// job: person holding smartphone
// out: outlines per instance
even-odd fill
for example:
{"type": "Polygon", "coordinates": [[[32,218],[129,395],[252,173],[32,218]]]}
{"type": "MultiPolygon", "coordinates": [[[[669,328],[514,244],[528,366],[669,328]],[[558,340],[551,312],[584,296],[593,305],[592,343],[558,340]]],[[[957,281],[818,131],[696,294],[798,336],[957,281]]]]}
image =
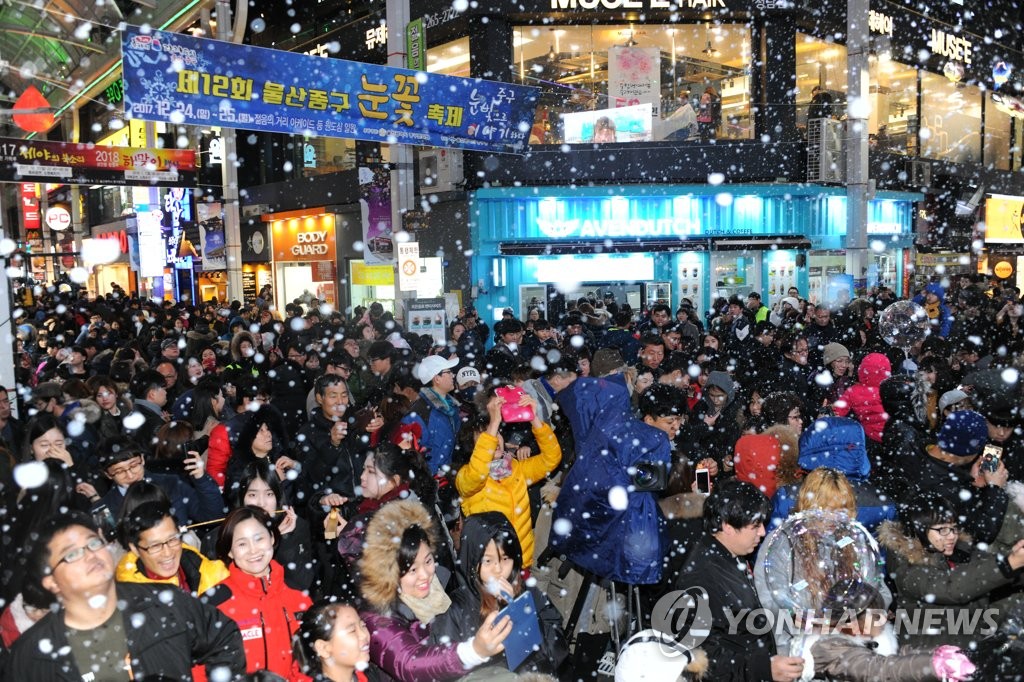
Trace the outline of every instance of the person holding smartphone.
{"type": "Polygon", "coordinates": [[[544,480],[561,462],[562,452],[551,426],[539,419],[536,399],[526,393],[520,394],[517,407],[530,407],[532,432],[540,448],[540,454],[525,457],[506,449],[502,428],[503,424],[502,409],[507,399],[498,394],[502,387],[492,387],[477,393],[477,401],[485,406],[486,416],[478,420],[471,456],[467,462],[452,461],[456,472],[456,487],[463,500],[462,509],[465,516],[488,511],[500,511],[512,522],[523,551],[523,566],[528,569],[534,562],[534,537],[528,492],[529,485],[544,480]]]}

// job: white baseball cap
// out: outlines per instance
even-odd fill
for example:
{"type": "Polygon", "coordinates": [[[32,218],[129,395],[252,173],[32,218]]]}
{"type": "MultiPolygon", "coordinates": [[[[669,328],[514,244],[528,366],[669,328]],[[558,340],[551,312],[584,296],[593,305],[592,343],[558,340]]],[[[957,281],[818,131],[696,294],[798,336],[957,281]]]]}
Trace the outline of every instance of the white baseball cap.
{"type": "Polygon", "coordinates": [[[438,355],[432,355],[426,357],[414,367],[414,374],[419,381],[424,384],[430,384],[434,377],[444,370],[454,368],[459,362],[458,356],[450,360],[438,355]]]}
{"type": "Polygon", "coordinates": [[[480,383],[482,379],[479,371],[473,367],[468,366],[460,369],[456,376],[456,384],[460,389],[465,387],[472,382],[480,383]]]}

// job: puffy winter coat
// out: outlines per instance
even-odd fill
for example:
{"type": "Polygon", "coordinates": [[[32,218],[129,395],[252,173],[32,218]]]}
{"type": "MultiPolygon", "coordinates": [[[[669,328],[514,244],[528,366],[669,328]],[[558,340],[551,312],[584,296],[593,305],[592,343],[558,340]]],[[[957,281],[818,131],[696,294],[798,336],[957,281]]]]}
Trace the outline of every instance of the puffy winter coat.
{"type": "Polygon", "coordinates": [[[437,639],[431,636],[431,625],[418,620],[409,608],[399,600],[398,590],[400,581],[398,562],[399,545],[393,539],[401,536],[408,527],[415,524],[426,530],[437,547],[435,527],[430,515],[419,501],[406,500],[388,503],[376,511],[367,528],[363,554],[358,566],[363,579],[359,588],[368,607],[361,615],[371,634],[370,660],[394,680],[409,682],[456,680],[468,673],[454,644],[438,644],[437,639]]]}
{"type": "MultiPolygon", "coordinates": [[[[801,436],[798,463],[801,469],[809,472],[824,466],[838,470],[845,475],[856,493],[857,515],[856,520],[873,532],[883,521],[896,519],[895,502],[883,495],[869,479],[871,467],[865,444],[864,429],[854,420],[838,417],[825,417],[815,421],[801,436]]],[[[772,527],[777,527],[791,514],[799,495],[799,484],[779,487],[773,498],[772,527]]]]}
{"type": "MultiPolygon", "coordinates": [[[[211,560],[189,545],[183,545],[180,565],[191,592],[195,595],[201,595],[226,579],[230,573],[228,569],[220,560],[211,560]]],[[[166,584],[181,586],[177,575],[166,579],[155,579],[146,575],[137,555],[129,550],[118,563],[115,574],[116,580],[120,582],[133,583],[166,584]]]]}
{"type": "Polygon", "coordinates": [[[275,561],[271,561],[269,578],[257,578],[243,572],[232,564],[228,578],[218,585],[209,596],[209,602],[237,624],[242,636],[246,662],[246,673],[252,673],[261,670],[268,670],[290,680],[306,679],[299,671],[292,654],[292,637],[298,630],[301,615],[311,604],[308,596],[287,586],[284,579],[284,569],[275,561]]]}
{"type": "Polygon", "coordinates": [[[882,405],[879,388],[882,381],[891,375],[891,364],[887,357],[879,353],[870,353],[863,359],[858,369],[858,382],[845,391],[833,406],[836,416],[844,417],[851,413],[863,425],[866,435],[870,440],[881,443],[882,435],[888,416],[882,405]]]}
{"type": "Polygon", "coordinates": [[[629,412],[630,396],[620,377],[606,379],[580,378],[555,398],[570,420],[576,442],[576,460],[566,475],[559,494],[554,523],[565,518],[571,525],[572,533],[551,535],[550,547],[553,551],[566,556],[577,565],[602,577],[632,584],[654,584],[660,579],[664,553],[664,523],[657,504],[656,494],[637,491],[624,492],[634,484],[632,472],[640,462],[668,468],[671,456],[669,440],[663,432],[636,419],[629,412]],[[609,498],[612,489],[621,489],[626,496],[624,508],[609,498]]]}
{"type": "MultiPolygon", "coordinates": [[[[912,623],[915,610],[936,610],[944,612],[940,618],[933,618],[931,624],[940,631],[933,634],[913,633],[904,628],[898,634],[902,644],[918,647],[933,647],[943,643],[966,647],[973,640],[980,640],[984,635],[980,633],[949,632],[949,624],[968,620],[959,618],[957,613],[972,618],[990,606],[989,595],[994,589],[1020,581],[1021,571],[1011,569],[1005,558],[976,549],[970,543],[970,538],[962,535],[951,558],[925,547],[918,538],[909,534],[900,523],[886,522],[879,528],[878,536],[881,546],[887,550],[887,570],[896,588],[899,608],[908,610],[912,623]]],[[[979,616],[980,627],[993,627],[985,616],[979,616]]],[[[1001,620],[996,615],[991,621],[1001,620]]]]}
{"type": "Polygon", "coordinates": [[[351,498],[355,497],[355,490],[362,470],[364,455],[353,430],[337,445],[332,444],[330,433],[333,425],[318,409],[299,431],[293,451],[302,466],[295,488],[297,500],[302,505],[316,504],[319,498],[330,493],[335,493],[351,498]]]}
{"type": "MultiPolygon", "coordinates": [[[[117,584],[116,590],[134,676],[136,680],[153,679],[192,681],[192,664],[206,665],[207,676],[216,667],[227,667],[233,677],[245,674],[244,662],[239,653],[242,643],[237,625],[214,608],[180,591],[168,591],[164,586],[117,584]]],[[[84,679],[73,657],[62,609],[46,615],[16,641],[0,677],[6,680],[31,680],[35,682],[67,682],[84,679]]]]}
{"type": "Polygon", "coordinates": [[[561,450],[553,431],[548,424],[532,430],[540,448],[540,453],[522,461],[513,458],[511,462],[511,475],[499,481],[491,477],[489,466],[498,443],[497,438],[487,433],[481,434],[476,443],[470,461],[457,472],[456,487],[462,499],[462,508],[465,516],[486,511],[498,511],[504,514],[514,526],[523,551],[523,565],[527,568],[533,565],[535,546],[530,504],[528,494],[528,486],[542,480],[557,467],[561,459],[561,450]]]}

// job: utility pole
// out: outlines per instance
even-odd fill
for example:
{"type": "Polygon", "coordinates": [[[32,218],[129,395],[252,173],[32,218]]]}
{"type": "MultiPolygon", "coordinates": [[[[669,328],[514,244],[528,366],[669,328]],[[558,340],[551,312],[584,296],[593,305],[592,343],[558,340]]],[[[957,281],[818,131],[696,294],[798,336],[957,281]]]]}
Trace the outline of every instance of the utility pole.
{"type": "MultiPolygon", "coordinates": [[[[389,149],[391,170],[391,200],[392,232],[395,239],[396,275],[396,304],[400,302],[400,310],[396,310],[396,314],[405,322],[405,300],[415,297],[415,292],[402,292],[398,290],[398,243],[409,241],[413,237],[405,232],[403,221],[405,213],[413,208],[414,194],[413,148],[406,144],[392,144],[389,149]]],[[[407,68],[406,32],[410,19],[410,9],[409,0],[387,0],[386,8],[388,67],[407,68]]]]}
{"type": "Polygon", "coordinates": [[[847,109],[846,180],[847,184],[846,271],[858,281],[866,272],[868,256],[867,231],[867,209],[869,188],[868,139],[868,121],[871,105],[869,91],[869,0],[847,0],[847,49],[848,53],[847,90],[847,109]]]}

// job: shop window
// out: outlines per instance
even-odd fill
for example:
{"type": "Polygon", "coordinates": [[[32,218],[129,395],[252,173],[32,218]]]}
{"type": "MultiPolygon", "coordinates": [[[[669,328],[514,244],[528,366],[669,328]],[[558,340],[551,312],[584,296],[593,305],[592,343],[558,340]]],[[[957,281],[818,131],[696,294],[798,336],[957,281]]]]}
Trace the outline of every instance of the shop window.
{"type": "Polygon", "coordinates": [[[958,163],[970,162],[978,164],[981,160],[981,92],[978,87],[952,82],[944,76],[922,71],[921,78],[922,95],[921,156],[958,163]]]}
{"type": "MultiPolygon", "coordinates": [[[[871,111],[868,124],[869,141],[872,149],[892,153],[916,155],[918,119],[917,104],[917,71],[914,67],[891,60],[885,55],[870,55],[869,60],[871,111]]],[[[821,40],[798,32],[796,45],[797,65],[797,126],[803,130],[812,111],[819,116],[825,114],[838,119],[846,116],[847,68],[847,50],[845,46],[821,40]],[[821,94],[815,99],[816,87],[821,94]]]]}
{"type": "Polygon", "coordinates": [[[605,25],[545,27],[526,26],[514,27],[513,70],[517,81],[542,89],[530,144],[614,142],[638,142],[658,140],[749,139],[753,137],[750,95],[751,33],[749,25],[708,23],[685,25],[605,25]],[[698,123],[704,94],[704,107],[712,120],[702,126],[698,123]]]}
{"type": "Polygon", "coordinates": [[[298,146],[302,176],[307,177],[342,171],[353,170],[356,166],[356,153],[355,140],[329,137],[312,137],[298,142],[299,138],[295,138],[298,146]]]}
{"type": "Polygon", "coordinates": [[[470,57],[469,38],[465,37],[427,49],[427,72],[459,77],[470,77],[470,57]]]}
{"type": "MultiPolygon", "coordinates": [[[[1006,108],[998,106],[993,97],[993,93],[989,93],[985,99],[984,163],[990,167],[1001,170],[1010,170],[1012,161],[1011,154],[1012,125],[1013,118],[1006,108]]],[[[1018,124],[1023,120],[1018,119],[1018,124]]]]}

